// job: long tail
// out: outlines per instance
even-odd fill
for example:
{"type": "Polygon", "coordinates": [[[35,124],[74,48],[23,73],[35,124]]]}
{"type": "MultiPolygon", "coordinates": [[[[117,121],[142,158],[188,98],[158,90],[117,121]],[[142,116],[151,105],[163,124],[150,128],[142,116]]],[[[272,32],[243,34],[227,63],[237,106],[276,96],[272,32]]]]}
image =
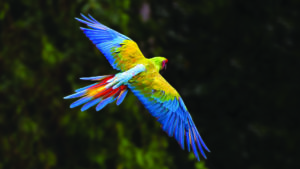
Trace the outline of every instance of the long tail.
{"type": "Polygon", "coordinates": [[[113,78],[115,75],[104,75],[106,76],[86,77],[81,78],[79,79],[84,80],[99,81],[89,86],[88,86],[75,90],[76,93],[68,96],[64,97],[64,99],[69,99],[81,97],[80,99],[74,102],[70,105],[70,108],[73,108],[82,105],[81,111],[84,111],[97,104],[96,109],[96,111],[98,111],[105,107],[108,104],[113,102],[117,100],[116,104],[118,105],[121,104],[125,97],[128,91],[126,85],[121,85],[118,87],[114,89],[112,85],[109,84],[112,82],[108,81],[113,78]]]}

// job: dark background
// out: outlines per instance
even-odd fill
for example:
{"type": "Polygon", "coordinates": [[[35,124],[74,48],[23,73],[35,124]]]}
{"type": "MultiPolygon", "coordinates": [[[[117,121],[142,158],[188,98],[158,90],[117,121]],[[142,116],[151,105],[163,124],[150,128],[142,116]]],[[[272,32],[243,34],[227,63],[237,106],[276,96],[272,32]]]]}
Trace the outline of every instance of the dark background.
{"type": "Polygon", "coordinates": [[[52,168],[67,169],[87,169],[104,168],[129,169],[142,168],[165,169],[170,168],[225,169],[247,169],[284,168],[293,169],[300,168],[299,161],[300,154],[299,113],[299,60],[300,0],[254,0],[250,1],[228,0],[205,0],[193,1],[183,0],[163,1],[105,0],[101,1],[91,0],[45,0],[41,1],[29,0],[5,0],[0,2],[0,94],[1,98],[0,107],[0,169],[48,169],[52,168]],[[135,40],[146,57],[163,56],[169,59],[168,70],[162,74],[181,94],[204,140],[212,152],[208,154],[208,159],[197,162],[192,153],[181,150],[175,139],[169,137],[160,129],[160,125],[145,109],[133,94],[129,94],[120,106],[112,104],[97,113],[94,108],[81,113],[79,108],[69,109],[70,101],[62,98],[72,93],[74,89],[91,84],[85,81],[80,81],[78,77],[93,76],[117,73],[110,66],[104,57],[79,29],[80,24],[73,17],[80,17],[80,13],[93,15],[97,20],[135,40]]]}

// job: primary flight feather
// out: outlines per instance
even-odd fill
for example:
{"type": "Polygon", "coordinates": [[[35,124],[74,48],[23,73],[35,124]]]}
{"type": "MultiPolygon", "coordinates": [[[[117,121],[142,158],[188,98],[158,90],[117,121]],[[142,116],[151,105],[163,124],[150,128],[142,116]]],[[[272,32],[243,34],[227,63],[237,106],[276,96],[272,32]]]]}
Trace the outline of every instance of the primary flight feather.
{"type": "Polygon", "coordinates": [[[76,93],[65,97],[65,99],[80,98],[69,106],[72,108],[83,105],[81,109],[83,111],[91,107],[96,105],[97,112],[106,106],[106,105],[115,101],[117,105],[121,104],[125,97],[129,89],[133,92],[148,110],[157,120],[161,125],[163,130],[170,136],[172,136],[176,139],[183,149],[187,147],[188,151],[192,150],[198,160],[200,160],[199,151],[205,159],[204,149],[209,152],[209,150],[202,139],[182,99],[176,90],[160,75],[159,71],[166,67],[168,60],[163,57],[156,57],[148,59],[143,56],[136,43],[126,36],[119,33],[107,27],[96,20],[91,16],[87,17],[82,14],[83,19],[75,18],[80,22],[85,24],[90,28],[80,28],[85,34],[96,46],[104,55],[114,69],[119,70],[120,73],[113,75],[98,76],[92,77],[83,77],[82,80],[86,80],[97,81],[94,84],[75,90],[76,93]]]}

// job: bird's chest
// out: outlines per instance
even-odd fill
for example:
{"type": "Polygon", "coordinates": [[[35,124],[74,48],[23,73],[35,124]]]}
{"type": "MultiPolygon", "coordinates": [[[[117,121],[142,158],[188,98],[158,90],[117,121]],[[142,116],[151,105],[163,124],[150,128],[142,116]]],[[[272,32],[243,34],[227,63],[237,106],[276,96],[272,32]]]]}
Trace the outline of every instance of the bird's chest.
{"type": "Polygon", "coordinates": [[[146,63],[148,64],[144,64],[146,69],[142,72],[132,78],[129,82],[132,86],[139,86],[144,87],[151,86],[153,82],[156,77],[157,73],[154,64],[150,63],[146,63]]]}

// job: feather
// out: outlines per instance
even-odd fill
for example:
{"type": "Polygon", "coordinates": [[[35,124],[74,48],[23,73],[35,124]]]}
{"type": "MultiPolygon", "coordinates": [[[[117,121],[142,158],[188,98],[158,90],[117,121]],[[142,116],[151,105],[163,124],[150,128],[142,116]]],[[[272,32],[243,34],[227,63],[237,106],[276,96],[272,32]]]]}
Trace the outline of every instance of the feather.
{"type": "Polygon", "coordinates": [[[190,132],[191,130],[190,135],[190,140],[192,147],[193,152],[195,155],[198,161],[200,160],[199,156],[198,151],[195,144],[195,138],[194,133],[191,127],[190,130],[191,128],[190,132]]]}
{"type": "Polygon", "coordinates": [[[91,98],[93,97],[89,97],[87,96],[85,97],[84,97],[74,102],[70,105],[70,108],[73,108],[85,103],[93,99],[91,98]]]}
{"type": "Polygon", "coordinates": [[[196,130],[195,128],[191,128],[193,129],[195,134],[194,137],[194,138],[196,141],[198,148],[205,159],[207,158],[203,149],[201,145],[200,144],[199,138],[199,134],[196,130]]]}
{"type": "Polygon", "coordinates": [[[119,96],[118,96],[116,104],[119,105],[122,103],[127,94],[128,90],[126,89],[124,90],[122,90],[119,96]]]}
{"type": "Polygon", "coordinates": [[[206,150],[206,151],[210,152],[210,151],[204,142],[199,133],[198,137],[198,141],[199,139],[201,144],[206,150]]]}
{"type": "Polygon", "coordinates": [[[84,111],[97,104],[101,101],[101,98],[96,98],[98,99],[95,99],[85,104],[81,109],[81,111],[84,111]]]}
{"type": "Polygon", "coordinates": [[[87,15],[90,17],[90,18],[87,17],[81,13],[80,15],[82,16],[84,19],[88,20],[89,22],[91,22],[91,23],[100,23],[94,19],[90,14],[87,15]],[[91,19],[90,19],[91,18],[91,19]]]}
{"type": "Polygon", "coordinates": [[[188,129],[185,134],[186,137],[187,149],[190,153],[190,143],[191,145],[190,138],[190,130],[188,129]]]}
{"type": "Polygon", "coordinates": [[[174,132],[174,128],[176,124],[175,122],[177,119],[176,114],[172,114],[172,117],[170,119],[168,131],[168,135],[171,137],[172,137],[174,132]]]}
{"type": "MultiPolygon", "coordinates": [[[[93,20],[92,23],[94,20],[94,23],[100,23],[89,14],[87,15],[93,20]]],[[[80,15],[83,16],[83,15],[84,14],[80,15]]]]}
{"type": "Polygon", "coordinates": [[[110,98],[107,98],[103,100],[97,105],[96,110],[96,111],[100,111],[102,109],[108,104],[114,101],[114,98],[112,97],[108,97],[110,98]]]}
{"type": "Polygon", "coordinates": [[[185,150],[184,141],[184,137],[185,129],[182,121],[180,121],[179,124],[179,140],[178,140],[183,150],[184,148],[185,150]]]}
{"type": "Polygon", "coordinates": [[[99,81],[105,78],[109,77],[109,75],[102,75],[104,76],[100,76],[88,77],[82,77],[79,79],[84,80],[88,80],[99,81]]]}
{"type": "Polygon", "coordinates": [[[170,125],[171,121],[170,119],[171,119],[173,114],[171,113],[167,113],[167,116],[166,114],[165,118],[162,119],[161,123],[163,127],[162,129],[170,136],[169,132],[168,134],[168,129],[170,125]]]}
{"type": "MultiPolygon", "coordinates": [[[[77,98],[85,95],[86,93],[83,91],[80,92],[79,90],[78,93],[75,93],[71,95],[65,96],[64,99],[66,99],[77,98]]],[[[76,90],[76,92],[77,92],[77,91],[76,90]]]]}

